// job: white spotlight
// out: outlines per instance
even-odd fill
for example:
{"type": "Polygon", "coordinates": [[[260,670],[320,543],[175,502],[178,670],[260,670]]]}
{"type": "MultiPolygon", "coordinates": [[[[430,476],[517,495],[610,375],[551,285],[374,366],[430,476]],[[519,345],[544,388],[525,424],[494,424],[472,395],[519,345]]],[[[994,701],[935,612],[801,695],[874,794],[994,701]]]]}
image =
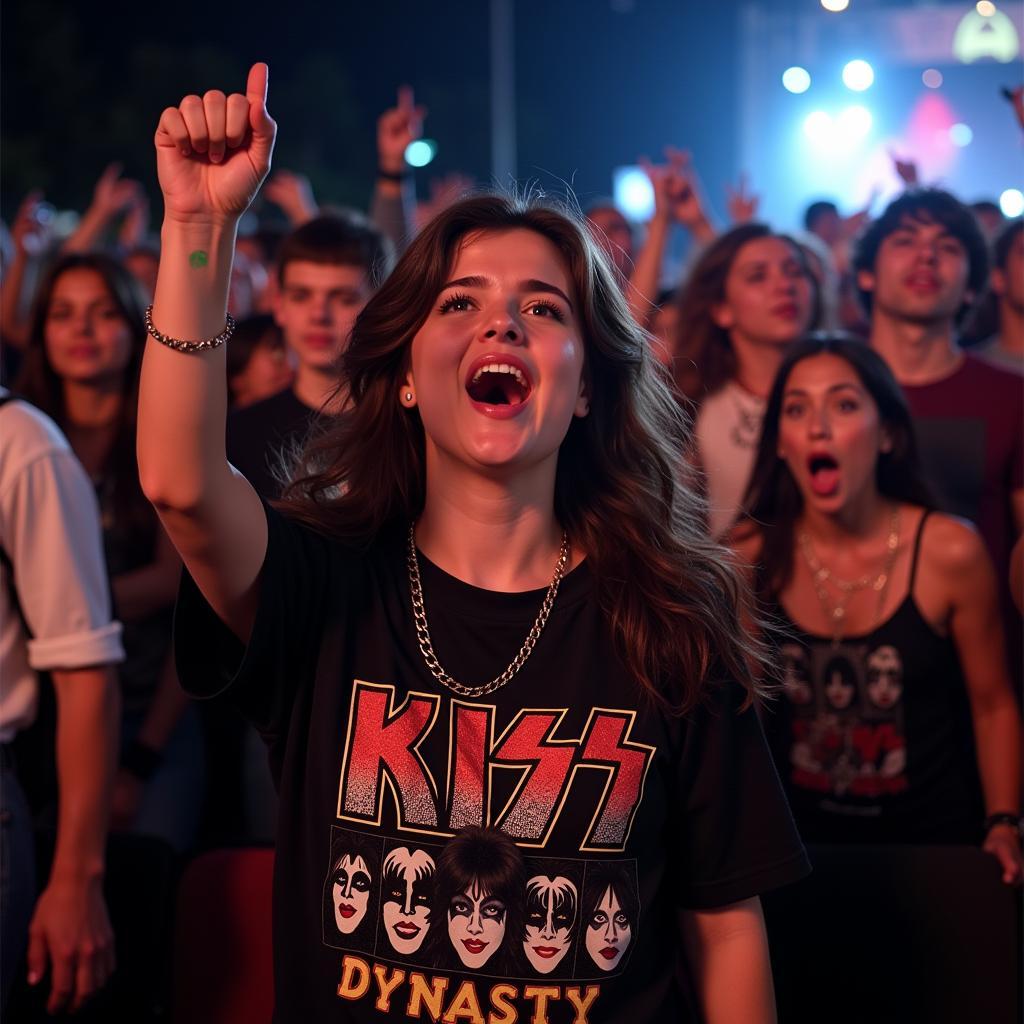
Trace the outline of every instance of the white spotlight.
{"type": "Polygon", "coordinates": [[[650,180],[642,168],[633,166],[617,167],[613,172],[613,194],[616,207],[631,221],[640,222],[650,219],[654,212],[654,191],[650,180]]]}
{"type": "Polygon", "coordinates": [[[1024,193],[1017,189],[1006,189],[1000,196],[999,202],[1000,208],[1005,217],[1010,218],[1014,218],[1024,214],[1024,193]]]}
{"type": "Polygon", "coordinates": [[[804,93],[811,86],[811,75],[803,68],[798,66],[794,66],[789,68],[783,73],[782,80],[784,87],[790,92],[796,94],[804,93]]]}
{"type": "Polygon", "coordinates": [[[840,12],[846,10],[849,5],[849,0],[820,0],[822,7],[826,10],[832,12],[840,12]]]}
{"type": "Polygon", "coordinates": [[[873,69],[869,63],[863,60],[857,59],[847,63],[843,69],[842,78],[845,85],[853,91],[863,91],[869,88],[875,79],[873,69]]]}
{"type": "Polygon", "coordinates": [[[818,110],[808,115],[805,119],[803,125],[804,132],[808,139],[816,144],[823,145],[831,141],[834,129],[832,118],[826,111],[818,110]]]}
{"type": "Polygon", "coordinates": [[[976,10],[978,14],[984,17],[992,17],[996,12],[996,5],[990,0],[979,0],[976,4],[976,10]]]}
{"type": "Polygon", "coordinates": [[[842,141],[855,142],[862,140],[870,132],[873,121],[871,113],[864,107],[859,104],[845,108],[839,115],[836,122],[837,134],[842,141]]]}
{"type": "Polygon", "coordinates": [[[931,68],[924,71],[922,75],[922,81],[925,86],[932,89],[936,89],[940,88],[943,82],[943,74],[935,68],[931,68]]]}

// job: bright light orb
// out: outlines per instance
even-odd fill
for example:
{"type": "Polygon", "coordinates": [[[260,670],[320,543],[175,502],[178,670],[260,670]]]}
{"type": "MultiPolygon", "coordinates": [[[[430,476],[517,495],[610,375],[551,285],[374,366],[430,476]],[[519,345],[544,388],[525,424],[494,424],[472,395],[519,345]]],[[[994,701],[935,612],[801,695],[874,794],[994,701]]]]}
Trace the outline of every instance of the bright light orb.
{"type": "Polygon", "coordinates": [[[811,75],[803,68],[798,66],[794,66],[787,69],[782,76],[782,82],[786,90],[795,94],[801,94],[807,91],[811,84],[811,75]]]}
{"type": "Polygon", "coordinates": [[[983,17],[992,17],[996,12],[996,5],[990,0],[978,0],[975,6],[977,13],[983,17]]]}
{"type": "Polygon", "coordinates": [[[1024,214],[1024,194],[1020,190],[1011,188],[1002,192],[999,201],[1000,208],[1004,216],[1008,218],[1014,218],[1024,214]]]}
{"type": "Polygon", "coordinates": [[[803,129],[807,138],[816,143],[825,143],[831,140],[834,127],[832,119],[828,113],[821,110],[817,110],[808,115],[804,120],[803,129]]]}
{"type": "Polygon", "coordinates": [[[613,193],[615,205],[628,219],[637,222],[648,220],[654,213],[655,199],[653,186],[647,174],[639,167],[628,166],[615,169],[613,173],[613,193]]]}
{"type": "Polygon", "coordinates": [[[943,77],[941,72],[933,68],[931,68],[924,71],[922,75],[922,81],[925,86],[932,89],[939,89],[943,83],[943,77]]]}
{"type": "Polygon", "coordinates": [[[874,78],[873,69],[869,63],[863,60],[857,59],[847,63],[843,69],[842,78],[845,85],[853,91],[863,91],[867,89],[873,84],[874,78]]]}
{"type": "Polygon", "coordinates": [[[873,121],[872,115],[865,107],[858,105],[845,108],[839,115],[836,122],[837,132],[841,140],[858,141],[862,139],[870,132],[873,121]]]}
{"type": "Polygon", "coordinates": [[[822,7],[828,11],[837,13],[846,10],[849,5],[849,0],[820,0],[822,7]]]}
{"type": "Polygon", "coordinates": [[[958,123],[951,126],[949,130],[949,140],[956,146],[962,148],[967,146],[973,141],[973,131],[969,126],[963,123],[958,123]]]}
{"type": "Polygon", "coordinates": [[[428,165],[435,157],[437,150],[437,144],[431,139],[419,139],[409,143],[405,151],[405,160],[410,166],[420,168],[428,165]]]}

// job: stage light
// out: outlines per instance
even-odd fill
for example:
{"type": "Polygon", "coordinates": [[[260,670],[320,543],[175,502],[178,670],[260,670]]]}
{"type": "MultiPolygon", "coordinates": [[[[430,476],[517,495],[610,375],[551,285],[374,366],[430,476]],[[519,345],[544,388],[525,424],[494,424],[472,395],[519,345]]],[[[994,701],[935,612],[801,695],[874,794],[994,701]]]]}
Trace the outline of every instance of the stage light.
{"type": "Polygon", "coordinates": [[[808,115],[805,119],[803,125],[804,134],[813,142],[819,144],[825,144],[832,140],[834,127],[831,116],[826,111],[818,110],[808,115]]]}
{"type": "Polygon", "coordinates": [[[849,0],[820,0],[822,6],[825,10],[836,13],[846,10],[849,5],[849,0]]]}
{"type": "Polygon", "coordinates": [[[870,63],[859,59],[848,62],[843,69],[842,78],[845,85],[853,91],[863,91],[869,88],[874,80],[874,73],[870,63]]]}
{"type": "Polygon", "coordinates": [[[613,195],[616,207],[630,220],[640,222],[648,220],[653,216],[655,204],[654,190],[650,180],[642,168],[634,166],[618,167],[613,172],[613,195]]]}
{"type": "Polygon", "coordinates": [[[951,142],[956,146],[961,148],[965,147],[971,143],[973,139],[973,131],[969,126],[963,123],[958,123],[951,126],[949,130],[949,137],[951,142]]]}
{"type": "Polygon", "coordinates": [[[864,138],[871,130],[873,119],[871,114],[864,106],[855,105],[846,108],[839,114],[836,123],[838,139],[845,142],[857,142],[864,138]]]}
{"type": "Polygon", "coordinates": [[[931,68],[924,71],[922,75],[922,81],[925,86],[932,89],[938,89],[943,84],[943,76],[939,70],[931,68]]]}
{"type": "Polygon", "coordinates": [[[804,93],[811,86],[811,75],[803,68],[798,66],[794,66],[789,68],[783,73],[782,80],[784,87],[790,92],[796,94],[804,93]]]}
{"type": "Polygon", "coordinates": [[[419,139],[410,143],[405,149],[405,160],[413,167],[421,168],[428,165],[434,158],[437,152],[437,144],[434,140],[426,139],[419,139]]]}
{"type": "Polygon", "coordinates": [[[976,4],[976,12],[983,17],[990,17],[996,13],[996,5],[990,0],[979,0],[976,4]]]}
{"type": "Polygon", "coordinates": [[[1004,216],[1008,218],[1014,218],[1024,214],[1024,193],[1017,189],[1006,189],[1000,196],[999,202],[1000,208],[1004,216]]]}

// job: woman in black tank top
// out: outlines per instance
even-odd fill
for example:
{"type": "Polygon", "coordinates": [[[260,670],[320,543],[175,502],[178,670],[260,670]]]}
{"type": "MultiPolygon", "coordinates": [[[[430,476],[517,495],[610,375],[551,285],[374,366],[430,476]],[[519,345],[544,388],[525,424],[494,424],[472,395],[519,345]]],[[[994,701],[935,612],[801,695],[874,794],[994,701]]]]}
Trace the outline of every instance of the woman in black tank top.
{"type": "Polygon", "coordinates": [[[804,839],[821,842],[980,843],[999,859],[1006,883],[1021,881],[1019,831],[1019,719],[1008,678],[994,571],[975,529],[966,522],[934,512],[918,471],[910,417],[897,383],[879,356],[858,340],[818,336],[800,343],[785,358],[769,398],[757,459],[745,502],[746,516],[733,535],[735,546],[754,569],[757,588],[769,612],[782,675],[782,694],[765,715],[765,724],[804,839]]]}

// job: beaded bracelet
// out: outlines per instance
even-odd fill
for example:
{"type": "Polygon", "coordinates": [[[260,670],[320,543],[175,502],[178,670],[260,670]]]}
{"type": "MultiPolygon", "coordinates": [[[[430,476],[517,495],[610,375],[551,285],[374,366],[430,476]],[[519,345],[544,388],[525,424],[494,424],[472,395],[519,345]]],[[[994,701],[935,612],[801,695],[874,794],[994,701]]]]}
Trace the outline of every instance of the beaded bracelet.
{"type": "Polygon", "coordinates": [[[152,321],[152,313],[153,307],[151,303],[144,311],[144,320],[146,329],[149,335],[162,344],[177,351],[189,353],[199,352],[216,348],[225,343],[233,335],[236,325],[236,320],[230,313],[226,313],[226,325],[223,331],[213,338],[197,341],[188,341],[172,338],[163,334],[157,330],[152,321]]]}

